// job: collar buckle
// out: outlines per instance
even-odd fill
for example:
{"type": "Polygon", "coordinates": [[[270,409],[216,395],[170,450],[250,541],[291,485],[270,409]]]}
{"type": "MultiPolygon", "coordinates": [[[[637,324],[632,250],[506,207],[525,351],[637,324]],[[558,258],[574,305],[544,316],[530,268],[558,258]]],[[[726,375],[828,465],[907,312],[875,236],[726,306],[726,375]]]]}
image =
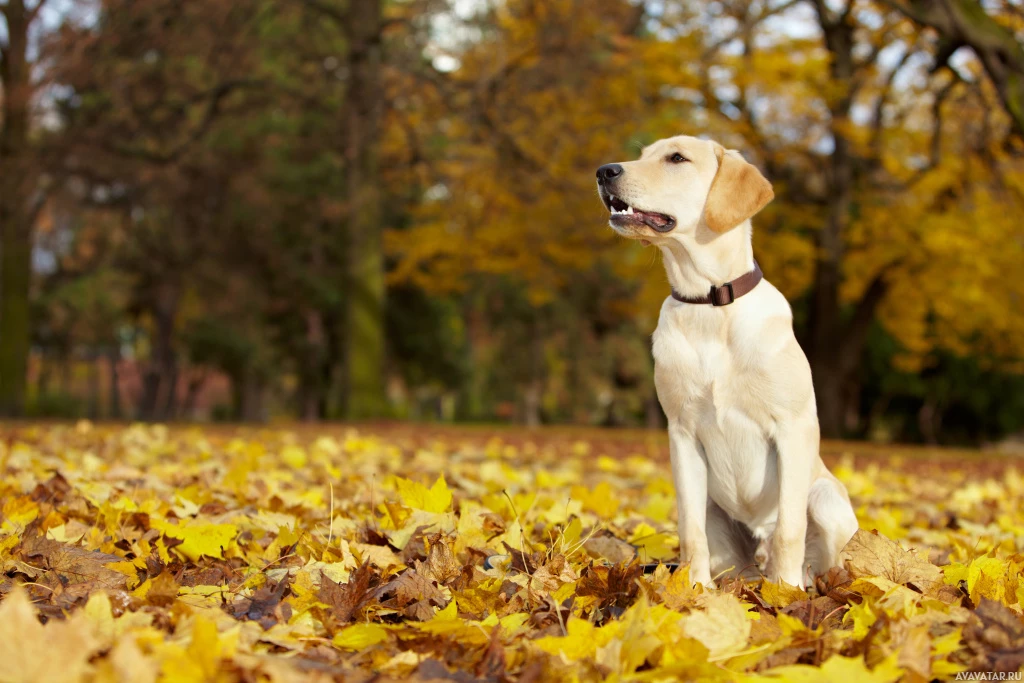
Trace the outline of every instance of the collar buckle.
{"type": "Polygon", "coordinates": [[[717,307],[729,305],[735,301],[735,295],[732,282],[727,282],[720,286],[716,286],[712,285],[709,295],[710,302],[713,306],[717,307]],[[721,293],[725,293],[728,295],[723,297],[721,293]]]}

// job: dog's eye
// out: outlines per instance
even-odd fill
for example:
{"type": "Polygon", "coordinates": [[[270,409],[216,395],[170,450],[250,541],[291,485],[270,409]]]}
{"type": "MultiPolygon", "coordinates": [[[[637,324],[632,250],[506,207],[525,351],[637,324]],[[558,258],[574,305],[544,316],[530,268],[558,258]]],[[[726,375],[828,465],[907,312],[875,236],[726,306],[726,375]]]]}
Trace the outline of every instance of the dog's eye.
{"type": "Polygon", "coordinates": [[[676,152],[667,157],[667,161],[674,163],[681,163],[690,161],[680,153],[676,152]]]}

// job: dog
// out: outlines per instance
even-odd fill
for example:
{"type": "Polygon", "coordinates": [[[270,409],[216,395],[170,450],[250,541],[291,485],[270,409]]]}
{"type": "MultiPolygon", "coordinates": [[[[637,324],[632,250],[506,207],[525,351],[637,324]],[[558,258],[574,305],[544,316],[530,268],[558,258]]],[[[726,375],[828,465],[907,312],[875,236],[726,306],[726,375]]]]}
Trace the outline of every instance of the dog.
{"type": "Polygon", "coordinates": [[[668,421],[672,472],[676,493],[681,561],[689,564],[690,580],[710,587],[722,576],[752,578],[760,575],[804,588],[837,563],[839,554],[859,526],[844,485],[829,472],[819,455],[819,428],[810,366],[793,333],[791,308],[783,295],[762,276],[753,256],[751,219],[775,197],[770,182],[735,150],[727,150],[717,142],[681,135],[647,145],[638,160],[602,165],[597,171],[599,195],[611,214],[609,224],[619,235],[659,247],[672,291],[663,303],[652,344],[657,395],[668,421]]]}

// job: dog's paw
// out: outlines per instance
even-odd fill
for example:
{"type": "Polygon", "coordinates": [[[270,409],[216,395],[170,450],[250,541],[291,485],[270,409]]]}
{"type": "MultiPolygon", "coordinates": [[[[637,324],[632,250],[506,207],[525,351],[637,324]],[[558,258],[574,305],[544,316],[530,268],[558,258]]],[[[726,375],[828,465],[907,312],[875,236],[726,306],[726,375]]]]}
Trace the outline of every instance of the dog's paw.
{"type": "Polygon", "coordinates": [[[712,579],[708,570],[695,569],[691,564],[689,576],[690,583],[694,585],[701,584],[704,588],[713,590],[717,588],[716,582],[712,579]]]}
{"type": "Polygon", "coordinates": [[[715,581],[709,577],[705,579],[691,577],[691,582],[695,588],[699,584],[707,590],[717,590],[718,587],[716,581],[715,581]]]}
{"type": "Polygon", "coordinates": [[[761,570],[764,577],[771,582],[776,583],[784,582],[790,585],[804,590],[808,584],[805,571],[795,570],[783,570],[777,563],[773,561],[773,556],[768,556],[765,566],[761,570]]]}
{"type": "Polygon", "coordinates": [[[754,555],[755,563],[762,574],[767,574],[770,558],[770,544],[768,539],[760,541],[754,555]]]}

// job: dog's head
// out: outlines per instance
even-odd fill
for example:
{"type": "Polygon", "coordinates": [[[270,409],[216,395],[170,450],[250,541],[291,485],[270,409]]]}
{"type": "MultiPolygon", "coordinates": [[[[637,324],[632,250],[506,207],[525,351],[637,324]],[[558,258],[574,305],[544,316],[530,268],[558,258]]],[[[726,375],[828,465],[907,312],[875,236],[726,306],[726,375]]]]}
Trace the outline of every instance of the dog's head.
{"type": "Polygon", "coordinates": [[[657,244],[681,235],[693,236],[700,230],[711,230],[710,235],[725,233],[749,219],[770,202],[774,195],[771,185],[754,166],[746,162],[738,152],[725,149],[717,143],[688,136],[678,136],[658,141],[646,147],[638,160],[604,165],[597,170],[598,189],[603,202],[611,212],[610,226],[623,236],[657,244]]]}

